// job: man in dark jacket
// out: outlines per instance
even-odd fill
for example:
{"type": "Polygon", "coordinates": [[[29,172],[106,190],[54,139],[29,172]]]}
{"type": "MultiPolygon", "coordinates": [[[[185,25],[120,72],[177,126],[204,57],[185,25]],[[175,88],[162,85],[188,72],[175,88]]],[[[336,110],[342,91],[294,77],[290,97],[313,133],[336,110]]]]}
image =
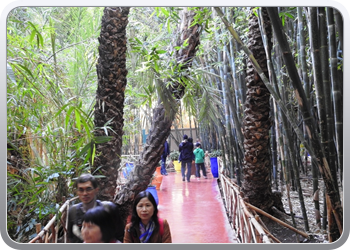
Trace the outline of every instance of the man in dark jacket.
{"type": "Polygon", "coordinates": [[[88,174],[83,174],[77,179],[76,183],[77,192],[79,199],[81,202],[77,204],[70,207],[68,215],[68,226],[67,230],[68,238],[69,243],[82,243],[83,241],[81,233],[81,229],[82,225],[83,215],[90,209],[97,206],[105,206],[106,203],[101,201],[97,200],[97,196],[99,189],[95,177],[87,173],[88,174]]]}
{"type": "Polygon", "coordinates": [[[181,167],[182,179],[184,182],[186,177],[188,183],[189,181],[190,183],[191,171],[191,167],[193,158],[193,147],[194,149],[193,143],[188,141],[188,136],[185,134],[183,137],[183,141],[180,143],[179,148],[181,163],[181,167]],[[186,165],[187,167],[187,174],[186,171],[186,165]]]}
{"type": "Polygon", "coordinates": [[[161,157],[161,174],[164,175],[168,175],[167,171],[166,170],[166,160],[167,156],[171,153],[170,152],[169,146],[167,141],[165,141],[164,146],[164,150],[161,157]]]}

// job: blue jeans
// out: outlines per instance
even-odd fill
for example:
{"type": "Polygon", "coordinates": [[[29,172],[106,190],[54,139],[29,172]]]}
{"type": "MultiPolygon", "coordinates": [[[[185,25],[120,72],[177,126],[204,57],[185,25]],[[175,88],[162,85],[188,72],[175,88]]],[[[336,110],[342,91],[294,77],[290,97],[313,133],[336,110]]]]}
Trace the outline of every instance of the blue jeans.
{"type": "Polygon", "coordinates": [[[161,174],[163,175],[167,174],[166,167],[165,168],[166,158],[164,159],[162,156],[161,158],[161,174]]]}
{"type": "Polygon", "coordinates": [[[186,177],[188,182],[189,180],[190,182],[191,173],[191,169],[192,161],[184,162],[183,160],[181,163],[181,171],[183,179],[186,177]],[[186,164],[187,166],[187,172],[185,176],[186,168],[186,164]]]}
{"type": "Polygon", "coordinates": [[[196,177],[200,178],[200,170],[202,170],[204,178],[205,176],[206,178],[206,170],[204,164],[205,163],[197,163],[195,164],[196,168],[196,177]]]}

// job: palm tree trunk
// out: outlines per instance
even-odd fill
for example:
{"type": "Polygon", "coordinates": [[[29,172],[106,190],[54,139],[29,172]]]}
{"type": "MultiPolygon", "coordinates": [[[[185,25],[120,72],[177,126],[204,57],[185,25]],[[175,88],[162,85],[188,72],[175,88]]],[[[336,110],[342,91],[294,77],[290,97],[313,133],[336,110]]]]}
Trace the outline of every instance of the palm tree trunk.
{"type": "Polygon", "coordinates": [[[98,38],[100,45],[98,49],[100,55],[97,66],[98,85],[96,95],[95,116],[94,121],[96,129],[95,136],[105,136],[105,130],[100,128],[108,124],[108,135],[114,137],[109,142],[96,145],[96,156],[93,168],[98,170],[105,178],[98,179],[100,190],[100,199],[107,200],[112,200],[115,193],[116,185],[116,180],[118,176],[118,169],[121,160],[120,158],[122,147],[123,124],[124,92],[127,81],[126,58],[126,27],[128,23],[128,19],[129,7],[105,7],[102,19],[100,38],[98,38]]]}
{"type": "MultiPolygon", "coordinates": [[[[172,111],[168,110],[166,111],[163,105],[163,100],[159,102],[157,107],[154,110],[152,124],[143,150],[137,163],[135,164],[133,174],[130,175],[128,181],[114,198],[114,202],[120,205],[121,214],[124,221],[125,222],[130,213],[134,197],[141,191],[146,189],[161,157],[164,147],[164,143],[166,139],[170,135],[172,123],[179,108],[179,101],[182,97],[185,91],[184,85],[180,82],[174,82],[170,88],[170,89],[163,91],[169,91],[174,95],[175,99],[171,101],[172,105],[172,111]]],[[[183,65],[182,70],[186,70],[187,68],[191,67],[193,59],[197,50],[199,44],[200,30],[200,26],[197,24],[190,27],[195,13],[186,9],[184,9],[181,16],[181,22],[179,31],[180,35],[176,43],[182,45],[186,39],[188,42],[188,46],[176,52],[176,56],[177,62],[183,65]]]]}
{"type": "MultiPolygon", "coordinates": [[[[242,189],[244,196],[249,202],[265,211],[269,211],[273,205],[272,193],[270,176],[271,168],[271,157],[269,149],[270,139],[269,135],[271,124],[269,113],[270,113],[270,94],[261,78],[255,70],[251,62],[249,60],[247,75],[247,98],[245,103],[244,118],[244,126],[243,130],[244,138],[245,159],[243,168],[244,180],[242,184],[242,189]]],[[[249,42],[249,49],[257,60],[265,75],[268,75],[266,55],[257,17],[252,12],[249,19],[249,30],[248,34],[249,42]]],[[[271,41],[271,28],[266,11],[263,7],[263,16],[269,44],[268,48],[272,48],[271,41]]]]}

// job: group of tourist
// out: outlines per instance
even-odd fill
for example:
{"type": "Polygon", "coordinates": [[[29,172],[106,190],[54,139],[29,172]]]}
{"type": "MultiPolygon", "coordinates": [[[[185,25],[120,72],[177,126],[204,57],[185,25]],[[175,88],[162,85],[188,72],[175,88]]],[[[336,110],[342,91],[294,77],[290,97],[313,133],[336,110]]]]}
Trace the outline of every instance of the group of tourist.
{"type": "Polygon", "coordinates": [[[203,149],[201,148],[201,144],[199,139],[198,138],[196,144],[193,144],[193,139],[188,137],[186,134],[183,136],[183,140],[180,144],[179,147],[180,157],[179,155],[179,160],[181,163],[181,169],[182,179],[184,182],[186,178],[188,183],[189,181],[190,183],[191,173],[192,161],[195,161],[195,165],[196,169],[195,175],[197,178],[197,180],[200,180],[201,175],[200,174],[201,169],[205,179],[207,179],[206,170],[204,164],[205,155],[203,149]],[[193,148],[196,147],[195,149],[193,148]],[[187,168],[187,173],[186,171],[187,168]]]}
{"type": "Polygon", "coordinates": [[[67,231],[69,243],[172,243],[170,229],[168,222],[158,217],[158,210],[156,202],[152,194],[146,191],[142,191],[135,197],[130,222],[125,227],[120,215],[118,206],[111,202],[97,200],[98,188],[96,179],[90,174],[83,174],[76,180],[76,185],[78,196],[81,202],[71,207],[68,214],[68,226],[67,231]]]}
{"type": "MultiPolygon", "coordinates": [[[[191,174],[192,163],[194,160],[196,169],[195,174],[197,180],[200,180],[201,175],[200,172],[201,170],[204,178],[207,179],[206,171],[205,166],[205,154],[201,146],[199,137],[194,145],[193,143],[193,139],[185,134],[183,136],[183,140],[179,145],[179,149],[180,155],[178,160],[181,162],[181,169],[182,179],[184,182],[187,178],[187,182],[190,182],[191,174]]],[[[161,175],[168,175],[166,168],[166,159],[170,153],[169,143],[166,140],[164,144],[164,149],[161,158],[161,175]]]]}

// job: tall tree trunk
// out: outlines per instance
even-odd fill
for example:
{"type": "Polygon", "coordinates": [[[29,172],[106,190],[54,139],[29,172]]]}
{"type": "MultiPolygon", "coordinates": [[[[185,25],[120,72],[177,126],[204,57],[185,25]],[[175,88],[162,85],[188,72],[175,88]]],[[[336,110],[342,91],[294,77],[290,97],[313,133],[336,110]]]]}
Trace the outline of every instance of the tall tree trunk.
{"type": "Polygon", "coordinates": [[[96,128],[95,136],[105,136],[105,130],[100,128],[108,124],[108,134],[113,139],[106,143],[96,145],[96,156],[93,168],[99,170],[97,171],[106,177],[98,179],[100,190],[99,198],[103,200],[112,200],[115,193],[118,170],[121,161],[120,157],[122,148],[122,140],[124,120],[123,118],[124,98],[125,87],[127,82],[126,57],[127,44],[126,33],[126,27],[128,23],[128,19],[129,7],[106,7],[102,18],[100,38],[98,38],[100,45],[98,49],[100,55],[97,66],[98,85],[96,95],[95,115],[94,122],[96,128]]]}
{"type": "MultiPolygon", "coordinates": [[[[170,91],[174,94],[176,102],[173,106],[173,111],[166,111],[161,101],[154,110],[154,114],[150,131],[148,135],[146,143],[138,161],[134,168],[133,174],[130,175],[127,182],[115,197],[114,202],[120,205],[122,218],[123,217],[124,223],[130,213],[134,197],[141,191],[145,190],[149,183],[159,161],[164,147],[164,143],[170,134],[172,124],[179,107],[179,99],[181,99],[185,90],[185,86],[180,82],[174,82],[170,88],[170,91]]],[[[182,69],[185,70],[191,66],[191,65],[199,44],[200,28],[198,24],[191,26],[195,12],[184,9],[181,16],[181,24],[178,31],[181,34],[177,41],[177,45],[181,46],[186,39],[188,42],[188,46],[176,52],[176,58],[178,63],[182,63],[183,65],[182,69]]]]}
{"type": "MultiPolygon", "coordinates": [[[[243,130],[244,138],[245,159],[243,168],[244,180],[242,184],[242,189],[245,198],[252,204],[266,211],[270,211],[273,204],[270,172],[271,174],[271,154],[269,150],[270,142],[269,130],[271,126],[270,113],[270,93],[256,71],[251,61],[249,60],[247,74],[247,89],[244,116],[244,126],[243,130]]],[[[262,38],[259,26],[258,17],[252,12],[249,19],[249,31],[248,33],[249,43],[248,47],[258,62],[263,71],[266,76],[268,75],[266,55],[262,38]]],[[[266,33],[268,38],[269,48],[272,48],[271,37],[272,36],[271,27],[265,8],[262,9],[266,33]]]]}

